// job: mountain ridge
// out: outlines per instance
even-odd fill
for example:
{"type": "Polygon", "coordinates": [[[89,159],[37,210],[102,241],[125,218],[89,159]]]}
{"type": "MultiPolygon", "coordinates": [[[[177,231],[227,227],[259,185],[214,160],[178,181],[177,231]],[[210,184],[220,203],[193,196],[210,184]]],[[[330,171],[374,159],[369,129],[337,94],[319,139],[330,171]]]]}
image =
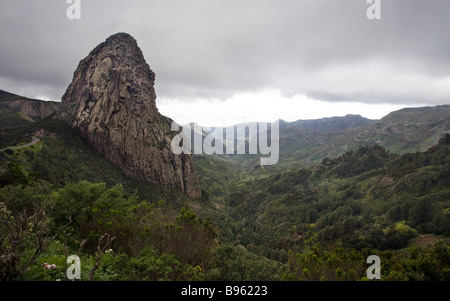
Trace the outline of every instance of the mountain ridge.
{"type": "Polygon", "coordinates": [[[45,118],[58,111],[61,105],[59,102],[39,100],[26,97],[14,94],[0,89],[0,128],[15,126],[25,125],[41,119],[45,118]]]}
{"type": "Polygon", "coordinates": [[[358,114],[348,114],[344,116],[325,117],[317,119],[301,119],[291,122],[287,122],[281,119],[280,120],[280,128],[295,127],[299,127],[308,128],[315,131],[325,132],[336,131],[341,131],[347,129],[371,124],[377,122],[377,120],[373,120],[363,117],[358,114]]]}
{"type": "MultiPolygon", "coordinates": [[[[406,108],[391,112],[379,120],[371,120],[358,115],[349,115],[307,120],[299,120],[292,122],[287,122],[280,119],[279,133],[280,139],[280,161],[271,169],[307,167],[320,163],[324,157],[335,158],[350,150],[362,146],[378,144],[390,151],[399,154],[410,152],[425,151],[439,141],[445,134],[450,132],[450,105],[431,106],[406,108]]],[[[256,166],[257,156],[243,155],[232,155],[228,157],[246,168],[252,169],[256,166]]],[[[203,130],[203,136],[212,135],[221,140],[223,127],[215,127],[216,131],[211,132],[203,130]]],[[[240,123],[239,126],[256,124],[256,122],[240,123]]],[[[234,139],[246,140],[246,137],[234,137],[234,139]]],[[[190,126],[202,127],[195,123],[191,123],[190,126]]]]}
{"type": "MultiPolygon", "coordinates": [[[[348,150],[363,145],[379,144],[386,147],[390,151],[401,154],[406,152],[425,151],[434,144],[446,133],[450,132],[450,105],[431,106],[403,108],[399,110],[391,112],[378,120],[373,120],[357,115],[348,114],[344,116],[337,116],[314,119],[300,119],[291,123],[280,119],[280,160],[279,165],[284,166],[291,165],[295,167],[310,166],[318,163],[325,157],[336,157],[348,150]]],[[[10,119],[13,125],[18,123],[22,125],[30,123],[33,119],[14,114],[10,119]]],[[[245,165],[254,160],[254,156],[242,156],[236,155],[231,157],[236,163],[245,165]]],[[[23,99],[29,102],[29,98],[18,96],[4,90],[0,97],[0,105],[6,97],[23,99]]],[[[186,126],[201,128],[202,126],[193,122],[186,126]]],[[[202,132],[204,136],[211,133],[207,131],[202,132]]],[[[252,124],[249,122],[237,124],[239,125],[252,124]]],[[[214,127],[218,129],[226,129],[223,127],[214,127]]],[[[12,112],[9,107],[7,112],[12,112]]],[[[168,118],[167,123],[172,122],[168,118]]]]}

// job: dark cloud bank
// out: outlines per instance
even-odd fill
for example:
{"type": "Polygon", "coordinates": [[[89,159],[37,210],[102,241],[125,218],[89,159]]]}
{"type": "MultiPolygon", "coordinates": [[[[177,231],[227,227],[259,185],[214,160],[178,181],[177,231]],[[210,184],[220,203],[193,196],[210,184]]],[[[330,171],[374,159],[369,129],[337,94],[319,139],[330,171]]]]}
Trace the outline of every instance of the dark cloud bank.
{"type": "Polygon", "coordinates": [[[278,89],[285,95],[305,94],[313,98],[331,101],[355,101],[371,103],[432,104],[449,103],[450,83],[450,47],[449,22],[450,0],[381,0],[381,20],[369,20],[365,14],[369,4],[364,0],[283,0],[155,0],[151,1],[81,0],[81,20],[69,20],[65,14],[69,4],[61,0],[3,0],[0,5],[0,88],[32,97],[42,97],[59,100],[70,82],[77,64],[98,44],[116,32],[128,32],[136,38],[149,64],[157,76],[156,87],[158,95],[188,101],[195,98],[223,99],[241,92],[257,92],[264,89],[278,89]]]}

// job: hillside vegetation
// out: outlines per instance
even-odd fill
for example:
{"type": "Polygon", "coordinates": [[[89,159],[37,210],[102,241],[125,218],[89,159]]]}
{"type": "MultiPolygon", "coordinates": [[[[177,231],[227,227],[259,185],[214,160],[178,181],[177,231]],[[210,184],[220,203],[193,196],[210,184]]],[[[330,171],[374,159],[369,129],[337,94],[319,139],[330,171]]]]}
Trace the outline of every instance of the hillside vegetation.
{"type": "MultiPolygon", "coordinates": [[[[366,280],[367,256],[376,254],[381,258],[381,280],[450,280],[450,136],[446,135],[423,151],[399,153],[372,142],[350,148],[341,153],[318,153],[308,166],[293,165],[288,168],[283,165],[262,168],[231,156],[199,156],[193,157],[203,192],[202,199],[193,199],[180,192],[154,186],[131,179],[97,152],[75,131],[62,121],[53,120],[51,116],[22,126],[2,128],[2,148],[28,143],[35,135],[41,139],[37,144],[19,149],[6,149],[0,152],[0,280],[66,280],[66,255],[78,254],[82,261],[82,280],[366,280]]],[[[332,133],[327,126],[321,125],[328,137],[344,137],[344,132],[356,130],[359,126],[332,133]]],[[[284,133],[292,138],[300,131],[314,131],[319,129],[294,128],[291,134],[284,133]]],[[[435,134],[444,129],[436,124],[435,134]]],[[[377,125],[371,122],[365,128],[377,125]]]]}

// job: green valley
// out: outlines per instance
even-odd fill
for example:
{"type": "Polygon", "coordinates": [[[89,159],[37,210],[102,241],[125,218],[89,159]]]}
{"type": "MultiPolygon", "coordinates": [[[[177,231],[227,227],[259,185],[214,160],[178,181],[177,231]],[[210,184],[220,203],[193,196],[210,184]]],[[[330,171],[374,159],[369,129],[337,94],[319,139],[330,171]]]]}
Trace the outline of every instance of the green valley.
{"type": "MultiPolygon", "coordinates": [[[[248,158],[236,155],[194,156],[194,163],[202,191],[202,198],[192,198],[181,192],[133,179],[101,155],[74,129],[51,115],[28,119],[3,107],[1,128],[0,163],[0,230],[2,234],[0,253],[0,280],[65,280],[67,254],[79,254],[83,264],[81,280],[366,280],[367,256],[375,254],[381,258],[381,280],[450,280],[450,165],[449,106],[442,107],[407,109],[392,113],[379,121],[350,116],[324,120],[290,123],[283,122],[280,128],[280,161],[278,165],[261,167],[248,158]],[[36,144],[17,149],[7,147],[29,143],[33,136],[41,139],[36,144]]],[[[2,92],[2,99],[13,96],[2,92]]]]}

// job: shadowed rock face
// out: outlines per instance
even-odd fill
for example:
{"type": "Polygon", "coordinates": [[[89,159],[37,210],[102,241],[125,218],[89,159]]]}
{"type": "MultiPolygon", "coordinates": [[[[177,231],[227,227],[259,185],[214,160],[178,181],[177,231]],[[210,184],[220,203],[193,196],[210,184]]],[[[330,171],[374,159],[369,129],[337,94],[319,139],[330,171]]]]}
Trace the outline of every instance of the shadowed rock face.
{"type": "Polygon", "coordinates": [[[62,98],[62,107],[59,117],[65,120],[96,148],[104,156],[119,167],[128,175],[134,178],[158,185],[180,190],[193,197],[201,197],[201,192],[198,180],[194,168],[192,157],[184,154],[176,155],[171,151],[170,145],[171,139],[178,133],[171,131],[172,120],[160,114],[156,106],[156,94],[154,88],[155,75],[146,62],[142,53],[133,37],[125,33],[119,33],[109,37],[106,41],[99,45],[84,59],[80,62],[74,74],[73,80],[62,98]]]}

